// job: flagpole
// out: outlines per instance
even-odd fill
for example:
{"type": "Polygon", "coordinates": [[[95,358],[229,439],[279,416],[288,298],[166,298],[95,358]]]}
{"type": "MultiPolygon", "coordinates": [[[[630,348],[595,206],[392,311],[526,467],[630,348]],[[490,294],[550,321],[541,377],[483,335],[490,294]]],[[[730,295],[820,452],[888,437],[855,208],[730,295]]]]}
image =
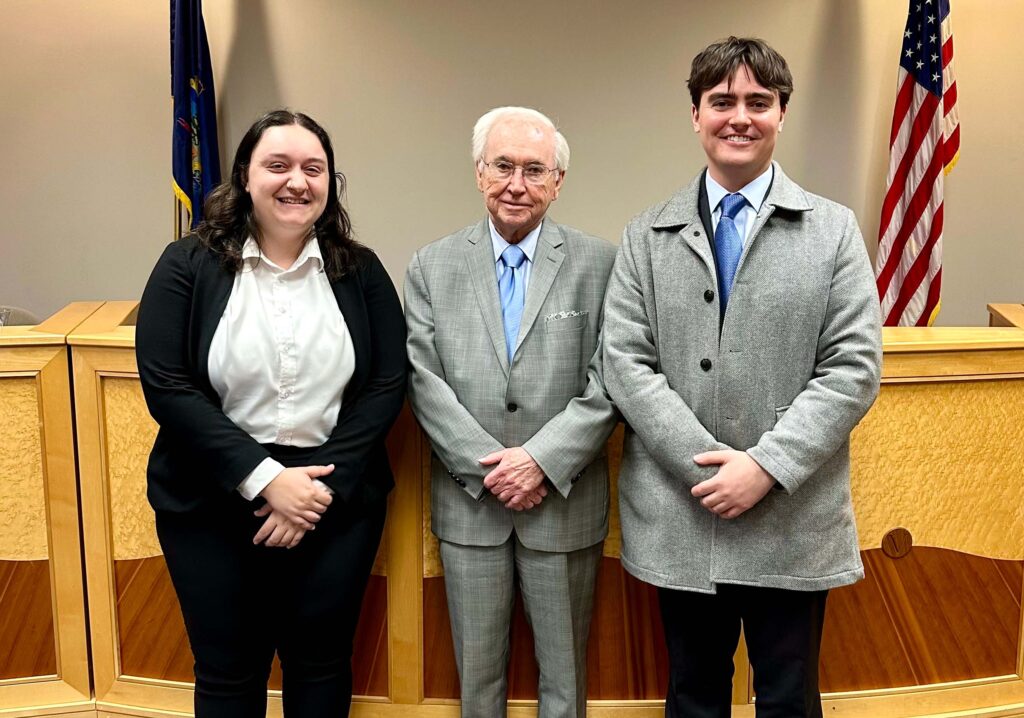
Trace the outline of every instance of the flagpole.
{"type": "Polygon", "coordinates": [[[182,203],[174,196],[174,217],[173,226],[174,224],[172,241],[175,241],[181,238],[182,234],[182,224],[181,217],[182,203]]]}

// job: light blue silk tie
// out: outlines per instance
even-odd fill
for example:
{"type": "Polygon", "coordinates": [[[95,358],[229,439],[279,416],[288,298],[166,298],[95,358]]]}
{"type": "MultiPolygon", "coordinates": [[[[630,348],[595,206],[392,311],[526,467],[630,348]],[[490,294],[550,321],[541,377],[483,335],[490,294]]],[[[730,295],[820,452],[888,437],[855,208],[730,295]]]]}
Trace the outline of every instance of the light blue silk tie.
{"type": "Polygon", "coordinates": [[[723,314],[728,303],[735,275],[743,247],[742,240],[734,220],[741,209],[747,204],[746,200],[740,193],[726,195],[720,202],[722,210],[714,236],[718,274],[718,281],[721,307],[723,314]]]}
{"type": "Polygon", "coordinates": [[[509,245],[502,253],[500,258],[503,269],[498,281],[499,295],[502,309],[504,328],[508,357],[511,364],[518,335],[524,306],[525,288],[525,269],[523,265],[526,258],[522,249],[516,245],[509,245]]]}

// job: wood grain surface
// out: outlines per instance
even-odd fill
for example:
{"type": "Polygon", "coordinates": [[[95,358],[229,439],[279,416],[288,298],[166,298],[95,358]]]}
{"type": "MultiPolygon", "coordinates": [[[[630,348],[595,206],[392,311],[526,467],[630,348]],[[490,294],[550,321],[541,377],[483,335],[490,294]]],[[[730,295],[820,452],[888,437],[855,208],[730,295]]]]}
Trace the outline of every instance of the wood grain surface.
{"type": "MultiPolygon", "coordinates": [[[[856,584],[830,592],[823,641],[820,677],[822,693],[885,689],[1015,674],[1024,562],[994,560],[941,549],[915,547],[901,559],[888,558],[879,548],[863,552],[867,579],[856,584]]],[[[656,594],[653,588],[624,573],[617,559],[604,557],[600,568],[588,653],[588,697],[593,700],[636,700],[661,698],[667,684],[667,661],[656,594]]],[[[443,578],[424,579],[425,695],[430,698],[458,698],[458,684],[445,601],[443,578]]],[[[509,694],[512,699],[536,699],[537,674],[532,637],[518,596],[510,639],[509,694]]]]}
{"type": "Polygon", "coordinates": [[[55,637],[48,560],[30,561],[0,561],[0,680],[57,674],[55,637]]]}

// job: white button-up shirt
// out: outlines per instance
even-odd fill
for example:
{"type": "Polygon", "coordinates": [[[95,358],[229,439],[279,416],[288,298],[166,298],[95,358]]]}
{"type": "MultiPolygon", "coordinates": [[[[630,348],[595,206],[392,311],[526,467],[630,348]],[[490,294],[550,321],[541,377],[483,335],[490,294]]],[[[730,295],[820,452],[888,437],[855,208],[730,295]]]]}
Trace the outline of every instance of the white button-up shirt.
{"type": "MultiPolygon", "coordinates": [[[[229,300],[213,337],[208,362],[211,383],[221,400],[224,413],[257,441],[297,447],[315,447],[325,442],[336,424],[345,387],[353,375],[355,361],[351,337],[323,267],[323,259],[316,239],[309,240],[292,266],[284,270],[262,254],[256,242],[249,237],[242,248],[242,268],[236,275],[229,300]]],[[[278,461],[267,457],[237,488],[246,499],[253,500],[284,468],[278,461]]]]}

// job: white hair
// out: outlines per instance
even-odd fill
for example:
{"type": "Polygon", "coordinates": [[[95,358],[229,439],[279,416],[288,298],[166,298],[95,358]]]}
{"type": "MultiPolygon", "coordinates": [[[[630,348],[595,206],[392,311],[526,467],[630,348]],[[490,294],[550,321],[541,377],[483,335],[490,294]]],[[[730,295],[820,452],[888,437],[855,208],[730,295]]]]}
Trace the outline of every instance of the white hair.
{"type": "Polygon", "coordinates": [[[474,127],[472,137],[472,155],[474,162],[478,164],[484,160],[484,153],[488,137],[491,130],[498,121],[514,117],[526,118],[547,126],[553,130],[555,135],[555,158],[556,168],[564,172],[569,168],[570,152],[568,142],[550,118],[535,109],[525,107],[507,106],[492,109],[479,118],[474,127]]]}

